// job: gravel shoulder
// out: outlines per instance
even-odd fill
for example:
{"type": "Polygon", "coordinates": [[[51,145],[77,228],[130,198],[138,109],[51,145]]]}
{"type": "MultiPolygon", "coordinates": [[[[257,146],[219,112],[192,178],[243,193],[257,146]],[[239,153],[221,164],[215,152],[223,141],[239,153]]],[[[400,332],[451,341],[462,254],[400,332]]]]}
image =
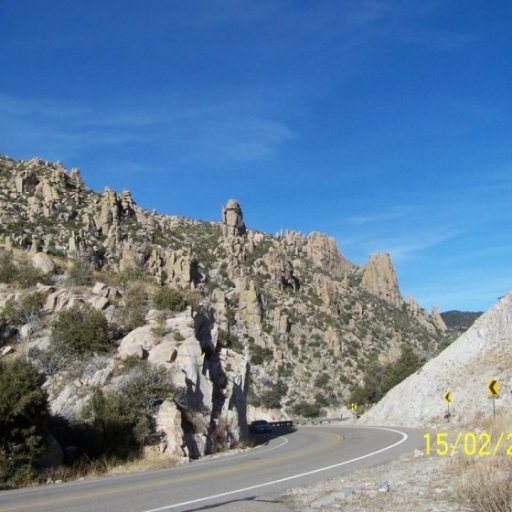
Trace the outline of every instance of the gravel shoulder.
{"type": "Polygon", "coordinates": [[[323,512],[339,510],[345,512],[374,512],[378,511],[409,512],[413,510],[417,512],[466,512],[470,509],[459,505],[454,487],[457,478],[457,467],[451,460],[438,457],[428,457],[418,450],[413,454],[374,468],[357,471],[338,479],[334,479],[304,488],[290,489],[280,500],[293,511],[302,512],[323,512]]]}

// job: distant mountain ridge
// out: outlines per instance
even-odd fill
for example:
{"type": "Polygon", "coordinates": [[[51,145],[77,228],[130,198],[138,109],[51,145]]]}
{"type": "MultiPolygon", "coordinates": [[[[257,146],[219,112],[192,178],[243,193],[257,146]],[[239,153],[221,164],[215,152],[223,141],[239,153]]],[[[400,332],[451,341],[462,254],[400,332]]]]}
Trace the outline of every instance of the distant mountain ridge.
{"type": "Polygon", "coordinates": [[[450,311],[442,312],[440,314],[448,329],[450,329],[461,333],[465,331],[470,328],[473,323],[484,313],[482,312],[470,312],[464,311],[452,310],[450,311]]]}

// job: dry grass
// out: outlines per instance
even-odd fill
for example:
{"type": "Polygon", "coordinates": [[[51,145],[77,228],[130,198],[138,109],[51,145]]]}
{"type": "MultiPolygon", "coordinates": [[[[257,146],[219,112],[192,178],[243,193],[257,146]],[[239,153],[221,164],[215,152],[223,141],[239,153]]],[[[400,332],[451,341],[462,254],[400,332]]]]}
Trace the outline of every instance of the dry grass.
{"type": "MultiPolygon", "coordinates": [[[[455,489],[455,493],[459,501],[467,505],[476,512],[512,512],[512,456],[506,454],[511,445],[511,441],[506,441],[496,455],[470,457],[462,455],[453,460],[453,464],[457,469],[460,476],[455,489]]],[[[492,445],[488,447],[491,452],[503,432],[505,441],[508,433],[512,431],[512,414],[507,412],[497,415],[497,420],[477,418],[478,428],[482,433],[489,433],[492,445]]]]}
{"type": "Polygon", "coordinates": [[[178,465],[181,461],[177,458],[163,457],[152,457],[140,458],[122,462],[114,458],[104,457],[99,459],[87,461],[82,461],[69,466],[63,465],[45,470],[41,477],[40,482],[50,483],[62,481],[72,481],[82,479],[89,479],[104,476],[120,475],[147,471],[168,468],[178,465]]]}

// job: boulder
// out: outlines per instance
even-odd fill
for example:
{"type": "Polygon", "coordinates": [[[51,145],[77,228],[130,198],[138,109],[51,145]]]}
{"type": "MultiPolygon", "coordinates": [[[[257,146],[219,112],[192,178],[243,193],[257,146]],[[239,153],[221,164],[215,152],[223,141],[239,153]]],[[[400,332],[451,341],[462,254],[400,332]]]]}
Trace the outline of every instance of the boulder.
{"type": "Polygon", "coordinates": [[[52,260],[47,254],[42,252],[38,252],[32,256],[31,260],[34,267],[45,275],[50,274],[54,272],[56,267],[52,260]]]}

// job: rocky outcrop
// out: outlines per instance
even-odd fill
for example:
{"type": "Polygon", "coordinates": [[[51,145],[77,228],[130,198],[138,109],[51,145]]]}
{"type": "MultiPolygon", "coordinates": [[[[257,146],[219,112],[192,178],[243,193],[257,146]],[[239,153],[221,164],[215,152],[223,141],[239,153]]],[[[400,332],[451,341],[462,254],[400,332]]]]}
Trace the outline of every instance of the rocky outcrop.
{"type": "Polygon", "coordinates": [[[193,288],[200,282],[201,278],[198,261],[192,253],[188,250],[183,250],[175,251],[158,247],[153,247],[147,262],[146,267],[151,275],[156,276],[162,284],[172,284],[184,288],[192,286],[193,288]]]}
{"type": "Polygon", "coordinates": [[[244,323],[247,327],[248,334],[253,337],[261,334],[262,326],[262,312],[260,295],[253,280],[241,279],[239,286],[239,293],[238,314],[240,321],[244,323]]]}
{"type": "Polygon", "coordinates": [[[364,267],[362,273],[362,283],[369,292],[397,307],[400,307],[403,301],[400,292],[397,277],[389,253],[383,254],[373,254],[370,258],[368,262],[364,267]]]}
{"type": "Polygon", "coordinates": [[[310,258],[315,265],[336,278],[340,278],[350,271],[353,266],[348,260],[343,257],[334,239],[327,236],[321,233],[313,232],[307,238],[307,242],[305,248],[306,255],[310,258]]]}
{"type": "Polygon", "coordinates": [[[447,331],[447,327],[443,319],[440,314],[437,306],[433,306],[431,316],[432,320],[434,324],[440,331],[445,332],[447,331]]]}

